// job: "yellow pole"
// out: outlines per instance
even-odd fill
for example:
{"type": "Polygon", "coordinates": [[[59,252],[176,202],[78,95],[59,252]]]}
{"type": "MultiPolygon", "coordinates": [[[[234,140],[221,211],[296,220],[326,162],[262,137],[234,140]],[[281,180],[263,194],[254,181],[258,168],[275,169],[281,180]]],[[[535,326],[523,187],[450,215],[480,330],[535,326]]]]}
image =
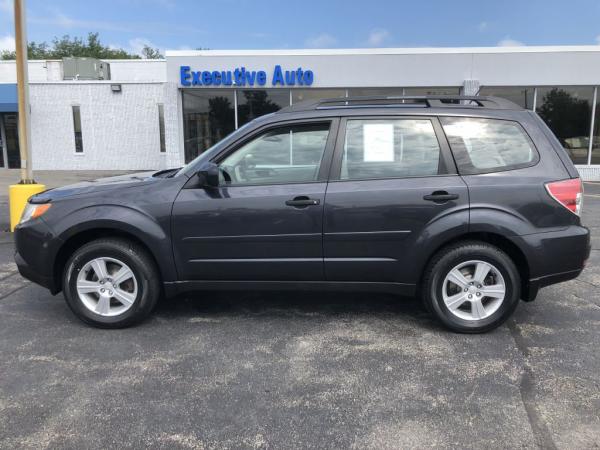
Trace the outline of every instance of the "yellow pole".
{"type": "Polygon", "coordinates": [[[19,140],[21,175],[19,184],[9,186],[10,220],[10,227],[12,232],[18,222],[30,196],[44,190],[46,186],[34,183],[31,161],[31,137],[28,76],[26,24],[25,19],[25,0],[14,0],[15,43],[19,120],[19,140]]]}

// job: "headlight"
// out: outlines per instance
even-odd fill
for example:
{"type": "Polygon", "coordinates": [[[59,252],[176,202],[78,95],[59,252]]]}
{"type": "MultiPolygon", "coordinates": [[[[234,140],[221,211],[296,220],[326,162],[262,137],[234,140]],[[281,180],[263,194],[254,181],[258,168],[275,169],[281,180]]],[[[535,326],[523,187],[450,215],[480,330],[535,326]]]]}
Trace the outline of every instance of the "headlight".
{"type": "Polygon", "coordinates": [[[23,223],[31,219],[37,218],[41,216],[51,207],[51,203],[37,204],[27,203],[27,204],[23,212],[19,223],[23,223]]]}

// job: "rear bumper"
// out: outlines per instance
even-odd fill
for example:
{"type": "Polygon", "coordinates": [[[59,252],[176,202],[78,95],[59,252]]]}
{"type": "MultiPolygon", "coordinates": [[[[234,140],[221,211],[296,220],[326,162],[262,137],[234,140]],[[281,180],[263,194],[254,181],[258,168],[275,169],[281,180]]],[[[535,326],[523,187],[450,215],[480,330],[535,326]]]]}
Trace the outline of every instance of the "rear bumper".
{"type": "Polygon", "coordinates": [[[523,298],[526,301],[532,301],[535,299],[540,288],[551,285],[567,281],[573,279],[577,278],[581,273],[583,269],[578,270],[555,274],[548,275],[540,278],[530,279],[528,289],[523,298]]]}
{"type": "Polygon", "coordinates": [[[520,236],[522,248],[528,249],[526,255],[529,263],[530,273],[528,291],[523,294],[524,300],[533,300],[537,294],[538,290],[543,287],[577,278],[583,270],[591,252],[590,233],[586,227],[578,226],[570,226],[564,230],[520,236]]]}

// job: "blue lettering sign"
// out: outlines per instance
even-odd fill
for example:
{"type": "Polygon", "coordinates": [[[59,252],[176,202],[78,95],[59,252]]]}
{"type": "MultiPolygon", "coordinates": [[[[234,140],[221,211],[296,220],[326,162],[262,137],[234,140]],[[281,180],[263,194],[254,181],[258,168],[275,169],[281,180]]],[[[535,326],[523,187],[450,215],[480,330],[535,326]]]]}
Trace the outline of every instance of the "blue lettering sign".
{"type": "Polygon", "coordinates": [[[201,76],[202,72],[192,72],[192,85],[200,85],[202,84],[200,76],[201,76]]]}
{"type": "Polygon", "coordinates": [[[222,80],[222,84],[228,86],[232,85],[232,72],[230,71],[223,71],[221,72],[222,80]]]}
{"type": "Polygon", "coordinates": [[[258,71],[257,74],[257,84],[261,86],[264,86],[266,83],[266,72],[264,71],[258,71]]]}
{"type": "Polygon", "coordinates": [[[314,80],[314,76],[313,71],[309,70],[308,70],[304,72],[304,84],[308,86],[312,85],[314,80]]]}
{"type": "Polygon", "coordinates": [[[279,85],[283,86],[285,85],[285,81],[283,75],[282,70],[280,65],[276,65],[274,69],[272,81],[272,85],[275,86],[279,85]]]}
{"type": "Polygon", "coordinates": [[[286,71],[285,74],[285,81],[287,85],[295,85],[296,79],[295,75],[297,74],[294,71],[290,72],[291,71],[286,71]]]}
{"type": "Polygon", "coordinates": [[[188,80],[190,77],[190,67],[188,66],[181,66],[180,69],[180,82],[182,86],[190,86],[191,84],[188,80]]]}
{"type": "MultiPolygon", "coordinates": [[[[180,66],[180,82],[181,86],[233,86],[265,86],[269,77],[266,71],[261,70],[257,71],[249,71],[244,67],[239,67],[232,70],[197,70],[199,71],[191,70],[191,66],[180,66]]],[[[294,70],[283,70],[281,65],[275,65],[271,79],[271,86],[293,86],[297,85],[310,86],[314,83],[314,74],[312,70],[303,70],[301,66],[294,70]]]]}

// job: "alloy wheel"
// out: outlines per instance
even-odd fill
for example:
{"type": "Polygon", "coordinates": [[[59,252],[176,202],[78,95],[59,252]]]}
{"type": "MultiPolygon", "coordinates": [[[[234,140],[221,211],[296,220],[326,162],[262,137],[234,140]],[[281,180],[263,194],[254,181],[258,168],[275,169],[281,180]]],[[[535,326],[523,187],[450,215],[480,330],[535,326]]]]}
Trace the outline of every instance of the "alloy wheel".
{"type": "Polygon", "coordinates": [[[506,283],[498,268],[488,262],[477,260],[472,260],[461,263],[450,270],[443,281],[442,290],[443,301],[449,312],[460,319],[471,321],[475,321],[487,318],[496,312],[502,304],[506,296],[506,283]]]}
{"type": "Polygon", "coordinates": [[[87,262],[78,274],[76,287],[79,298],[85,307],[96,314],[103,316],[116,316],[122,314],[131,308],[135,301],[138,291],[138,284],[135,276],[131,268],[118,259],[107,257],[100,257],[87,262]]]}

